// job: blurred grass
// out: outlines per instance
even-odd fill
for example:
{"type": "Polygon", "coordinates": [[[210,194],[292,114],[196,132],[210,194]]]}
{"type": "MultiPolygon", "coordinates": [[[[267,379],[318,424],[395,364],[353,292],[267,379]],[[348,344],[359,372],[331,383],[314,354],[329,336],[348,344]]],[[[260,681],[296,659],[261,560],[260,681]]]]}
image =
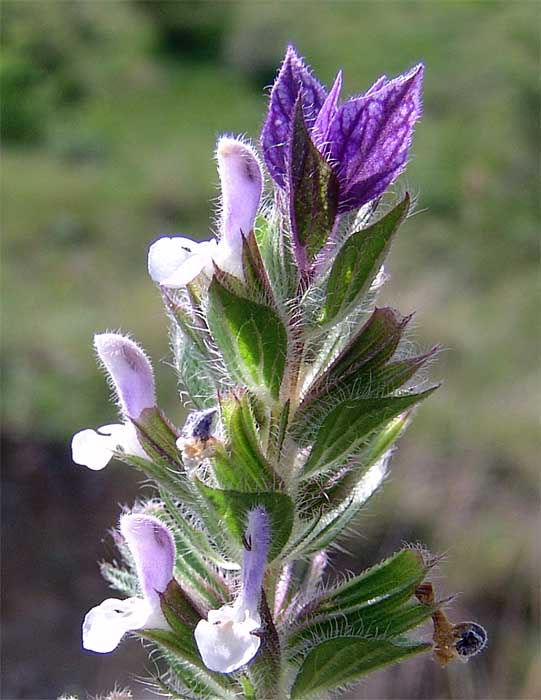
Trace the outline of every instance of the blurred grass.
{"type": "Polygon", "coordinates": [[[538,135],[539,5],[534,2],[178,2],[5,2],[2,7],[2,112],[3,146],[2,219],[4,266],[4,430],[21,438],[64,442],[80,427],[109,423],[115,414],[91,352],[92,333],[119,326],[141,341],[156,361],[160,395],[174,420],[181,420],[173,372],[167,365],[167,336],[159,298],[145,272],[146,247],[152,239],[166,232],[206,238],[212,225],[217,178],[212,157],[216,136],[225,131],[257,137],[264,111],[263,87],[270,84],[287,42],[293,42],[325,82],[330,83],[338,67],[344,68],[346,94],[363,90],[382,72],[392,76],[420,60],[426,63],[425,116],[417,130],[409,172],[396,189],[408,186],[418,197],[418,212],[407,224],[390,257],[391,280],[380,300],[417,313],[416,342],[424,346],[440,341],[447,349],[431,372],[446,381],[436,397],[422,410],[395,460],[394,477],[361,527],[366,540],[351,543],[352,561],[368,564],[371,556],[388,554],[403,539],[419,538],[438,551],[449,550],[449,564],[443,568],[449,591],[464,590],[467,613],[486,623],[493,641],[468,688],[426,678],[440,672],[428,664],[422,685],[407,668],[378,675],[361,689],[365,697],[443,697],[534,698],[540,678],[534,674],[538,560],[535,543],[538,503],[539,400],[538,257],[538,135]]]}

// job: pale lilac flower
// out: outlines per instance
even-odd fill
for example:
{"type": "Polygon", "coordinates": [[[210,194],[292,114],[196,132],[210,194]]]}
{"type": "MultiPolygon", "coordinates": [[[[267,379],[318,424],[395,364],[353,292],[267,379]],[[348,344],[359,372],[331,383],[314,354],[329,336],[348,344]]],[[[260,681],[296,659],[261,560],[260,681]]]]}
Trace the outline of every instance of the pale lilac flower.
{"type": "Polygon", "coordinates": [[[90,610],[85,617],[82,630],[83,647],[88,650],[100,653],[108,653],[114,650],[127,632],[141,629],[158,628],[169,629],[160,607],[160,593],[163,593],[172,579],[175,559],[175,546],[173,537],[169,529],[155,517],[141,514],[129,514],[122,517],[120,523],[120,530],[134,559],[142,597],[133,597],[122,600],[110,598],[90,610]]]}
{"type": "Polygon", "coordinates": [[[260,647],[260,637],[255,633],[261,626],[259,607],[270,539],[270,528],[268,515],[261,506],[249,511],[245,539],[245,545],[242,572],[242,586],[239,596],[232,605],[225,605],[217,610],[209,610],[208,620],[201,620],[197,625],[194,632],[197,645],[204,663],[211,670],[222,673],[230,673],[240,668],[252,660],[260,647]]]}
{"type": "Polygon", "coordinates": [[[261,168],[257,157],[252,147],[237,138],[223,137],[218,141],[216,153],[221,187],[221,211],[219,233],[219,240],[214,239],[198,242],[182,237],[163,237],[154,242],[149,249],[148,260],[148,270],[151,277],[159,285],[170,288],[180,288],[191,282],[203,272],[208,278],[212,277],[215,264],[221,269],[240,278],[243,278],[242,263],[242,239],[249,234],[253,227],[260,203],[263,183],[261,168]]]}
{"type": "Polygon", "coordinates": [[[137,420],[145,409],[156,407],[154,378],[151,364],[142,349],[130,339],[119,334],[107,333],[96,335],[94,339],[96,350],[113,383],[123,415],[127,420],[123,423],[102,426],[96,430],[85,429],[75,434],[72,439],[72,458],[74,462],[94,470],[101,470],[107,465],[116,449],[140,457],[147,457],[138,439],[136,429],[130,419],[137,420]]]}
{"type": "Polygon", "coordinates": [[[413,128],[422,113],[421,92],[424,67],[420,63],[409,71],[391,80],[382,75],[365,94],[350,99],[340,106],[338,102],[342,79],[339,73],[329,94],[306,67],[293,48],[289,47],[271,94],[268,114],[261,135],[263,152],[270,175],[281,188],[288,188],[290,176],[289,156],[295,106],[300,95],[305,121],[314,143],[330,163],[339,180],[339,211],[343,213],[358,208],[382,194],[404,169],[412,139],[413,128]]]}

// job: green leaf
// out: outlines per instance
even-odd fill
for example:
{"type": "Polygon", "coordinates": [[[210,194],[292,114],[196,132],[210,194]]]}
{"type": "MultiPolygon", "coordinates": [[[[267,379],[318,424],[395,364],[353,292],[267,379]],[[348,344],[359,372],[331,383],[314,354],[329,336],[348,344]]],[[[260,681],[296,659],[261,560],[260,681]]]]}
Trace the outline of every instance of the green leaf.
{"type": "Polygon", "coordinates": [[[353,233],[346,241],[338,253],[331,270],[328,283],[322,323],[328,323],[346,315],[360,300],[369,287],[380,268],[394,235],[407,215],[410,204],[410,198],[407,193],[402,202],[381,219],[369,227],[353,233]]]}
{"type": "Polygon", "coordinates": [[[212,607],[220,607],[229,597],[228,587],[214,566],[209,566],[208,561],[215,561],[209,551],[210,547],[203,533],[195,531],[167,493],[162,491],[161,495],[164,501],[165,509],[156,513],[174,533],[177,552],[176,564],[181,581],[187,584],[204,602],[212,607]]]}
{"type": "Polygon", "coordinates": [[[396,350],[404,329],[412,316],[403,317],[393,309],[388,307],[376,308],[368,320],[351,339],[325,372],[315,381],[304,399],[300,409],[300,414],[307,412],[313,401],[319,396],[328,394],[341,383],[346,381],[354,374],[360,372],[368,372],[378,368],[390,359],[396,350]]]}
{"type": "Polygon", "coordinates": [[[420,583],[426,574],[427,566],[420,551],[413,549],[404,549],[388,559],[362,573],[336,588],[327,592],[318,605],[318,611],[325,612],[338,612],[345,613],[374,602],[406,588],[413,589],[420,583]]]}
{"type": "Polygon", "coordinates": [[[202,494],[219,516],[238,545],[242,547],[246,526],[248,512],[258,506],[262,506],[268,514],[271,522],[271,543],[269,557],[269,561],[277,557],[289,539],[293,523],[294,504],[286,494],[267,492],[246,493],[230,490],[220,490],[211,488],[198,481],[198,486],[202,494]]]}
{"type": "Polygon", "coordinates": [[[366,443],[366,439],[374,430],[429,396],[438,387],[433,387],[421,393],[390,397],[347,400],[332,409],[323,422],[303,470],[303,477],[311,476],[323,470],[330,465],[341,460],[345,460],[357,449],[366,443]]]}
{"type": "Polygon", "coordinates": [[[227,596],[227,588],[222,580],[215,573],[215,567],[227,570],[237,570],[240,566],[235,562],[225,559],[209,541],[206,531],[201,529],[190,522],[182,508],[182,504],[175,502],[167,492],[162,490],[160,496],[164,503],[166,515],[171,518],[176,522],[169,524],[177,533],[181,532],[183,537],[188,544],[192,552],[199,560],[205,564],[209,561],[216,566],[211,568],[214,577],[215,585],[223,594],[227,596]]]}
{"type": "Polygon", "coordinates": [[[373,638],[390,640],[410,628],[399,625],[399,632],[393,635],[390,631],[396,618],[403,622],[403,612],[409,609],[411,598],[416,587],[407,585],[398,588],[387,595],[371,600],[351,611],[343,613],[339,611],[330,613],[308,614],[297,622],[299,629],[289,638],[289,650],[292,656],[296,656],[307,646],[315,644],[315,640],[340,636],[340,632],[351,634],[365,638],[373,638]]]}
{"type": "Polygon", "coordinates": [[[292,700],[297,700],[315,693],[334,688],[353,681],[383,666],[397,662],[414,655],[432,649],[430,644],[397,645],[384,640],[364,639],[353,637],[343,637],[335,639],[327,640],[310,651],[303,663],[294,683],[291,694],[292,700]]]}
{"type": "Polygon", "coordinates": [[[215,474],[221,487],[235,489],[243,491],[274,490],[277,486],[280,480],[261,450],[259,438],[249,394],[245,393],[239,397],[233,394],[221,401],[221,413],[227,437],[227,453],[218,450],[213,460],[215,467],[215,474]]]}
{"type": "MultiPolygon", "coordinates": [[[[307,504],[302,510],[308,514],[318,513],[319,518],[324,513],[338,507],[342,503],[348,503],[355,493],[358,485],[362,480],[370,481],[370,477],[366,477],[368,470],[386,455],[408,426],[411,418],[406,412],[393,419],[371,438],[367,446],[360,454],[355,456],[355,463],[346,469],[341,469],[339,473],[326,474],[325,479],[307,483],[301,494],[302,501],[307,504]]],[[[364,500],[358,506],[364,505],[364,500]]],[[[366,489],[362,489],[365,494],[366,489]]]]}
{"type": "Polygon", "coordinates": [[[313,517],[303,535],[299,539],[292,551],[299,555],[312,554],[336,543],[337,539],[344,530],[351,525],[356,516],[382,484],[387,474],[388,456],[385,456],[366,471],[357,481],[351,490],[341,503],[328,513],[313,517]]]}
{"type": "Polygon", "coordinates": [[[261,217],[256,220],[254,232],[274,295],[283,302],[296,296],[298,285],[298,271],[294,258],[290,238],[279,221],[270,222],[261,217]]]}
{"type": "Polygon", "coordinates": [[[420,551],[413,549],[405,549],[385,561],[327,592],[312,604],[297,622],[299,628],[290,638],[289,645],[294,654],[299,653],[305,643],[323,636],[336,636],[341,625],[350,634],[381,639],[390,640],[419,625],[432,615],[437,606],[427,606],[410,600],[434,561],[426,559],[420,551]]]}
{"type": "Polygon", "coordinates": [[[307,263],[312,262],[318,253],[324,246],[332,230],[338,207],[339,186],[337,177],[329,164],[312,142],[304,120],[302,102],[299,98],[296,105],[292,128],[292,152],[290,160],[291,221],[296,253],[301,269],[307,269],[307,263]]]}
{"type": "Polygon", "coordinates": [[[229,291],[214,277],[209,289],[209,304],[207,316],[212,335],[223,355],[225,363],[236,380],[249,386],[258,394],[265,388],[272,398],[278,399],[281,384],[285,368],[287,349],[287,333],[284,325],[274,310],[269,307],[244,298],[229,291]]]}
{"type": "Polygon", "coordinates": [[[329,368],[327,372],[327,380],[333,380],[340,379],[362,368],[364,371],[378,368],[391,358],[397,348],[404,329],[412,316],[403,317],[394,309],[387,307],[376,308],[366,324],[356,333],[329,368]]]}
{"type": "Polygon", "coordinates": [[[196,328],[196,322],[191,313],[186,310],[181,302],[175,295],[173,291],[164,287],[161,287],[163,301],[183,340],[196,347],[203,356],[208,358],[209,355],[201,334],[201,330],[196,328]]]}

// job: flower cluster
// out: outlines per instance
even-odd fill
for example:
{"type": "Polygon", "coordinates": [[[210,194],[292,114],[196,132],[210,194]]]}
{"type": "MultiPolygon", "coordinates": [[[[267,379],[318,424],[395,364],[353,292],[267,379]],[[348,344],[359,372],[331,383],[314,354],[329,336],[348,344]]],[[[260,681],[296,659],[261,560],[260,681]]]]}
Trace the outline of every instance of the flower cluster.
{"type": "Polygon", "coordinates": [[[375,304],[386,254],[409,210],[410,199],[379,201],[405,167],[415,125],[421,114],[422,65],[390,80],[383,76],[367,91],[340,104],[341,73],[327,92],[290,46],[274,84],[261,137],[262,161],[247,140],[220,137],[216,152],[221,190],[217,237],[199,242],[180,236],[158,238],[148,249],[148,270],[161,295],[170,322],[175,367],[189,414],[180,429],[159,408],[151,364],[141,347],[119,332],[95,335],[95,349],[114,389],[122,422],[77,432],[72,441],[73,462],[100,471],[115,457],[143,473],[156,487],[155,495],[122,515],[115,539],[125,564],[103,564],[103,576],[125,597],[107,599],[88,613],[83,624],[83,648],[100,653],[111,652],[128,632],[151,645],[160,664],[154,682],[168,697],[320,698],[378,668],[430,649],[440,664],[467,658],[484,648],[487,633],[475,622],[451,624],[426,577],[437,560],[421,549],[407,547],[362,574],[332,586],[324,584],[325,568],[333,549],[386,477],[394,445],[411,421],[413,409],[438,387],[419,387],[417,375],[439,348],[415,356],[402,338],[411,316],[375,304]],[[432,618],[434,637],[425,643],[407,633],[432,618]],[[264,164],[273,186],[272,204],[263,208],[264,164]]]}

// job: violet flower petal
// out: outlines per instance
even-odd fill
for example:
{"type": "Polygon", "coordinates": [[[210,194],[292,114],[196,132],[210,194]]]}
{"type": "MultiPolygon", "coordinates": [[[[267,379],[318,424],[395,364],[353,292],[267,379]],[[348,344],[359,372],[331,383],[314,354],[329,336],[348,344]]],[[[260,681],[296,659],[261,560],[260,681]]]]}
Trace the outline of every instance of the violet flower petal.
{"type": "Polygon", "coordinates": [[[359,207],[383,193],[390,183],[395,180],[405,166],[412,138],[414,125],[422,114],[421,93],[423,66],[419,64],[408,72],[384,84],[381,78],[365,95],[349,100],[339,108],[329,130],[330,156],[336,166],[341,185],[341,200],[340,211],[345,212],[359,207]]]}
{"type": "Polygon", "coordinates": [[[242,590],[242,598],[246,607],[253,610],[257,610],[259,603],[270,543],[270,522],[268,514],[263,507],[257,507],[249,512],[245,538],[249,548],[245,547],[242,571],[243,575],[242,590]]]}
{"type": "Polygon", "coordinates": [[[268,113],[261,133],[261,143],[265,161],[271,176],[280,187],[285,188],[286,184],[288,142],[290,137],[291,125],[296,101],[301,87],[303,91],[303,110],[307,125],[312,126],[326,99],[326,92],[324,88],[306,67],[292,46],[289,46],[276,80],[271,91],[268,113]]]}
{"type": "Polygon", "coordinates": [[[94,335],[94,344],[99,357],[110,376],[115,388],[122,411],[129,418],[137,420],[145,408],[152,408],[156,405],[154,380],[152,366],[142,349],[134,342],[121,334],[111,333],[104,333],[94,335]]]}
{"type": "Polygon", "coordinates": [[[312,132],[313,142],[323,154],[326,154],[327,149],[329,129],[338,108],[338,104],[342,83],[342,71],[339,71],[331,89],[315,121],[312,132]]]}

